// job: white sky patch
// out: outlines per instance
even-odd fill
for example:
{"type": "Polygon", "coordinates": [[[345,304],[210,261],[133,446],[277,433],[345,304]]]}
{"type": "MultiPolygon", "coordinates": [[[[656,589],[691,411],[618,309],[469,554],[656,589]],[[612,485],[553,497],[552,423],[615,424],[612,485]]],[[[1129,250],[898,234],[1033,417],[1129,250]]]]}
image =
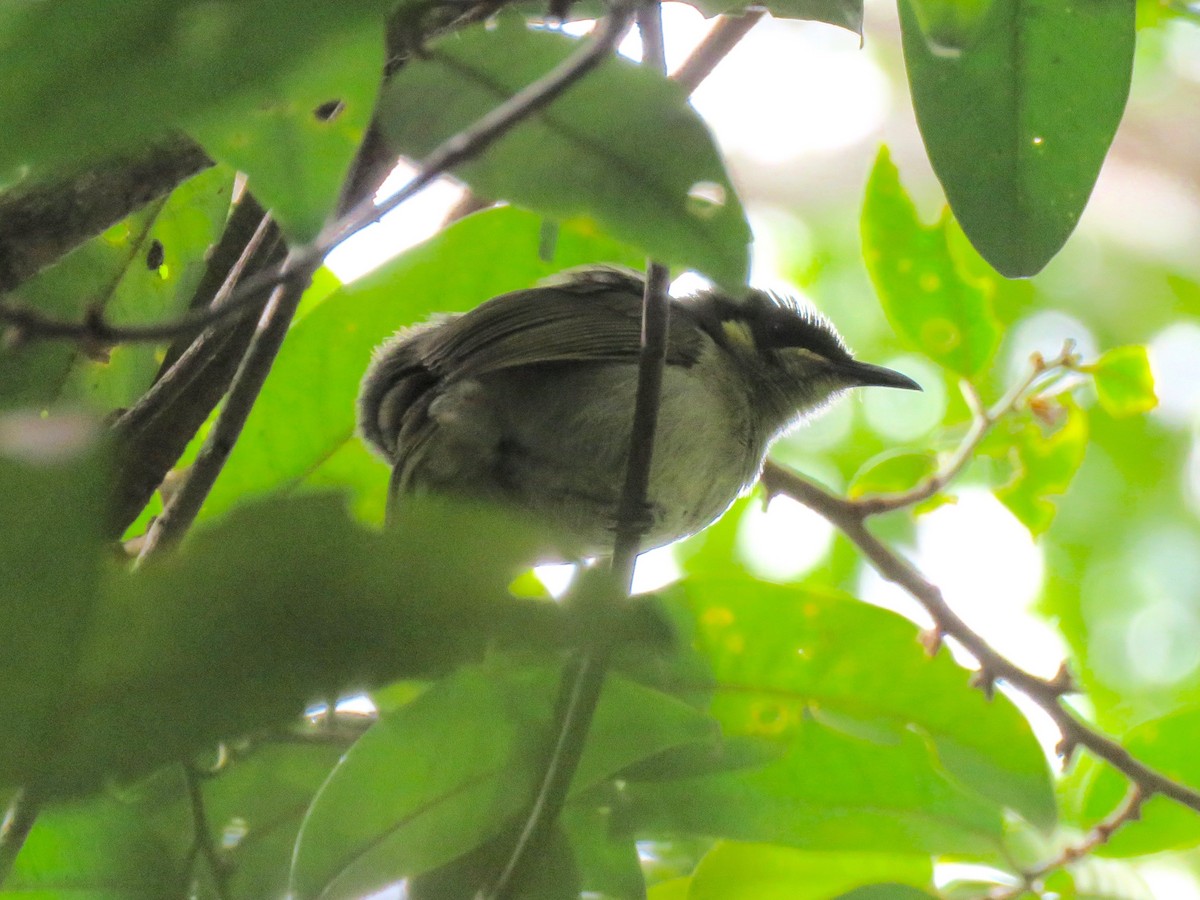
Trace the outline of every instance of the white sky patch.
{"type": "Polygon", "coordinates": [[[790,497],[778,496],[771,499],[765,510],[761,504],[750,505],[740,524],[737,541],[738,552],[753,573],[762,578],[783,582],[794,580],[807,572],[824,559],[832,542],[833,530],[827,521],[790,497]]]}
{"type": "MultiPolygon", "coordinates": [[[[1054,628],[1030,610],[1040,593],[1043,575],[1043,557],[1027,531],[990,492],[977,488],[966,488],[957,493],[957,502],[940,507],[917,519],[917,547],[909,556],[925,577],[941,589],[946,601],[971,628],[981,633],[996,650],[1024,668],[1050,678],[1065,655],[1064,643],[1054,628]]],[[[870,602],[901,612],[923,625],[930,624],[927,614],[914,614],[915,603],[904,590],[884,580],[868,567],[860,581],[859,596],[870,602]]]]}
{"type": "Polygon", "coordinates": [[[1077,352],[1085,362],[1094,361],[1098,354],[1096,339],[1088,328],[1076,318],[1057,310],[1044,310],[1029,316],[1017,323],[1013,330],[1008,346],[1009,355],[1006,366],[1009,381],[1015,381],[1029,373],[1031,353],[1037,351],[1047,358],[1058,356],[1067,340],[1073,341],[1077,352]]]}
{"type": "Polygon", "coordinates": [[[1200,382],[1200,323],[1193,321],[1181,321],[1173,324],[1162,330],[1149,342],[1148,353],[1155,384],[1155,391],[1159,401],[1158,406],[1150,413],[1179,428],[1200,422],[1200,393],[1195,388],[1200,382]]]}

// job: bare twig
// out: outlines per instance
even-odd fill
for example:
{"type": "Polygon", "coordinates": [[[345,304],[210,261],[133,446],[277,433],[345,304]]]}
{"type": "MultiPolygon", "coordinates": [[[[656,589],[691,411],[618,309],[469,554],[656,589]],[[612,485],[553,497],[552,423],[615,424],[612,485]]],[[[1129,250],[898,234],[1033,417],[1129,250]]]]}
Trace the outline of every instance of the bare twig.
{"type": "Polygon", "coordinates": [[[199,773],[190,765],[184,765],[184,772],[193,824],[193,838],[190,856],[193,860],[197,857],[203,858],[212,876],[212,887],[217,900],[229,900],[228,879],[228,867],[221,857],[213,840],[201,786],[199,773]]]}
{"type": "MultiPolygon", "coordinates": [[[[580,762],[595,711],[604,686],[612,650],[612,629],[606,626],[622,597],[629,595],[641,538],[647,526],[645,511],[666,349],[667,329],[669,322],[668,269],[652,261],[648,266],[643,301],[643,326],[637,385],[625,482],[616,513],[616,536],[608,583],[595,590],[583,589],[572,599],[582,615],[594,619],[599,627],[588,631],[596,637],[589,646],[580,648],[566,666],[561,677],[553,731],[554,737],[538,788],[512,850],[493,885],[480,894],[490,900],[503,900],[515,896],[528,861],[544,845],[566,802],[571,783],[580,762]]],[[[655,3],[637,10],[637,21],[642,35],[645,62],[664,70],[660,5],[655,3]]]]}
{"type": "Polygon", "coordinates": [[[41,805],[36,796],[28,789],[19,789],[10,802],[3,823],[0,827],[0,885],[3,885],[12,870],[15,861],[36,821],[41,805]]]}
{"type": "Polygon", "coordinates": [[[673,80],[682,85],[687,93],[692,93],[711,73],[716,66],[766,14],[761,10],[748,12],[739,16],[722,16],[689,57],[672,76],[673,80]]]}
{"type": "Polygon", "coordinates": [[[1019,667],[991,647],[987,641],[963,622],[946,603],[940,590],[898,554],[878,540],[865,526],[868,516],[924,500],[940,489],[962,469],[973,450],[998,418],[1014,410],[1042,375],[1078,365],[1072,348],[1068,345],[1058,357],[1049,361],[1034,357],[1033,373],[1021,381],[988,411],[976,404],[976,420],[963,443],[945,469],[911,491],[889,497],[854,501],[844,499],[770,462],[764,469],[762,480],[769,494],[785,494],[814,510],[846,535],[884,578],[904,588],[931,616],[935,626],[924,642],[930,650],[936,650],[943,637],[951,637],[974,657],[980,668],[973,682],[990,694],[996,682],[1001,680],[1030,698],[1050,716],[1063,736],[1057,751],[1066,760],[1081,746],[1125,775],[1138,790],[1140,799],[1162,794],[1200,813],[1200,793],[1153,769],[1132,756],[1120,743],[1083,722],[1062,700],[1076,689],[1064,664],[1052,679],[1040,678],[1019,667]]]}
{"type": "Polygon", "coordinates": [[[1044,877],[1085,857],[1109,841],[1113,834],[1126,824],[1139,818],[1146,798],[1141,789],[1133,783],[1121,803],[1110,815],[1095,825],[1081,841],[1066,847],[1053,858],[1031,869],[1021,872],[1021,883],[1013,888],[1005,887],[994,890],[988,894],[988,900],[1015,900],[1029,892],[1040,892],[1039,883],[1044,877]]]}
{"type": "Polygon", "coordinates": [[[990,408],[985,408],[973,385],[965,380],[961,386],[965,400],[972,413],[972,422],[967,434],[944,466],[920,484],[907,491],[883,496],[867,497],[851,501],[862,515],[869,516],[910,506],[928,499],[940,491],[962,471],[986,436],[997,422],[1014,411],[1043,376],[1076,367],[1079,361],[1072,342],[1067,342],[1057,356],[1047,361],[1038,353],[1032,357],[1029,372],[990,408]]]}

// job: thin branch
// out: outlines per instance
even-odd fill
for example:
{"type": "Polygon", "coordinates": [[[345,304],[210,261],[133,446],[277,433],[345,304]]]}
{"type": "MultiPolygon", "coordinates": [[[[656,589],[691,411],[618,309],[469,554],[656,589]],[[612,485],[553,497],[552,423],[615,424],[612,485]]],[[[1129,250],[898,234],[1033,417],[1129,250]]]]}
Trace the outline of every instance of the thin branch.
{"type": "MultiPolygon", "coordinates": [[[[579,649],[563,670],[553,724],[554,738],[538,789],[513,848],[493,886],[479,894],[489,900],[505,900],[516,895],[528,863],[546,842],[565,804],[587,740],[588,734],[605,682],[613,646],[612,631],[607,625],[622,597],[629,596],[640,541],[648,525],[646,506],[666,351],[670,305],[667,289],[670,279],[668,268],[655,262],[648,263],[643,300],[643,321],[637,385],[625,481],[616,512],[616,534],[609,578],[594,590],[584,587],[572,601],[581,614],[597,622],[592,643],[579,649]]],[[[637,22],[643,39],[644,63],[666,71],[660,7],[657,2],[637,10],[637,22]]]]}
{"type": "Polygon", "coordinates": [[[227,900],[230,896],[228,886],[228,869],[213,840],[198,772],[190,765],[184,765],[184,772],[193,824],[193,840],[190,855],[192,859],[198,856],[204,860],[212,874],[213,890],[218,900],[227,900]]]}
{"type": "MultiPolygon", "coordinates": [[[[846,500],[773,463],[768,463],[761,478],[769,494],[785,494],[814,510],[846,535],[884,578],[904,588],[932,616],[934,627],[924,640],[928,649],[935,652],[946,635],[953,638],[974,656],[980,668],[973,682],[990,694],[999,679],[1025,694],[1047,713],[1063,735],[1058,750],[1063,759],[1069,759],[1077,748],[1082,746],[1126,775],[1145,799],[1160,793],[1200,813],[1200,793],[1153,769],[1131,755],[1120,743],[1085,723],[1063,703],[1063,697],[1076,689],[1064,664],[1052,679],[1039,678],[1009,661],[960,619],[945,601],[940,590],[907,561],[876,538],[866,527],[866,518],[881,510],[880,503],[846,500]]],[[[990,411],[978,416],[985,424],[992,415],[1012,410],[1041,374],[1075,365],[1072,349],[1068,346],[1060,357],[1048,362],[1034,359],[1035,374],[1021,382],[990,411]]],[[[931,495],[962,467],[961,452],[952,459],[945,478],[937,478],[913,492],[901,496],[911,503],[931,495]]],[[[975,447],[990,424],[974,427],[963,444],[969,450],[975,447]]],[[[882,508],[897,508],[900,503],[890,503],[882,508]]]]}
{"type": "Polygon", "coordinates": [[[688,94],[692,93],[711,73],[717,65],[765,15],[765,11],[755,10],[739,16],[722,16],[689,57],[672,76],[673,80],[682,85],[688,94]]]}
{"type": "Polygon", "coordinates": [[[1125,825],[1140,818],[1142,808],[1147,798],[1135,783],[1130,788],[1117,808],[1107,817],[1095,825],[1081,841],[1066,847],[1050,860],[1031,869],[1021,872],[1021,883],[1011,888],[1006,887],[994,890],[988,894],[988,900],[1016,900],[1029,892],[1040,892],[1039,882],[1046,876],[1087,856],[1110,840],[1113,834],[1125,825]]]}
{"type": "Polygon", "coordinates": [[[28,789],[23,788],[18,790],[10,802],[3,823],[0,827],[0,886],[6,881],[25,842],[36,821],[41,805],[37,797],[28,789]]]}
{"type": "Polygon", "coordinates": [[[851,502],[862,515],[870,516],[914,505],[932,497],[960,474],[986,436],[999,421],[1013,412],[1043,376],[1075,368],[1080,363],[1072,342],[1068,341],[1057,356],[1049,360],[1036,353],[1032,358],[1029,372],[1012,386],[991,408],[985,408],[973,385],[965,381],[960,385],[965,400],[972,413],[972,423],[966,435],[946,464],[938,471],[910,490],[894,494],[861,498],[851,502]]]}
{"type": "MultiPolygon", "coordinates": [[[[119,416],[112,427],[115,432],[128,434],[140,429],[162,409],[175,401],[208,358],[205,352],[207,332],[198,337],[136,403],[119,416]]],[[[269,214],[263,216],[212,300],[211,308],[219,308],[227,302],[250,260],[258,252],[273,222],[269,214]]]]}
{"type": "Polygon", "coordinates": [[[193,522],[229,456],[256,401],[305,291],[319,262],[307,259],[297,262],[291,254],[283,267],[289,278],[275,290],[256,332],[239,366],[217,419],[178,493],[173,496],[148,531],[138,558],[139,563],[155,552],[160,544],[169,545],[179,540],[193,522]]]}

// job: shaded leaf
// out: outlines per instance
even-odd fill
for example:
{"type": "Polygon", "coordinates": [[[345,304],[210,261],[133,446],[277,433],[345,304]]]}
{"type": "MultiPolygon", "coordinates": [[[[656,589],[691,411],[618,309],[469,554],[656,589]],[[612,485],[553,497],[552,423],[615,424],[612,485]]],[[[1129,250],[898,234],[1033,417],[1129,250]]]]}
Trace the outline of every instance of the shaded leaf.
{"type": "Polygon", "coordinates": [[[1131,345],[1109,349],[1094,363],[1083,368],[1092,375],[1100,404],[1113,417],[1123,417],[1145,413],[1157,405],[1153,378],[1145,346],[1131,345]]]}
{"type": "MultiPolygon", "coordinates": [[[[563,611],[557,605],[509,599],[503,588],[544,539],[512,517],[442,504],[408,504],[406,521],[384,535],[353,526],[334,497],[307,497],[246,507],[217,527],[199,532],[177,553],[135,573],[111,572],[102,595],[84,563],[69,566],[53,554],[54,575],[39,575],[37,556],[4,569],[26,585],[5,608],[10,645],[30,651],[7,653],[0,674],[0,694],[8,724],[0,744],[0,770],[9,784],[41,783],[46,794],[83,793],[107,778],[133,776],[186,756],[208,743],[290,719],[314,697],[387,682],[403,676],[430,676],[479,655],[491,641],[535,647],[556,647],[570,638],[563,611]]],[[[97,544],[77,557],[94,567],[97,544]]],[[[23,525],[38,535],[37,517],[30,516],[23,525]]],[[[73,511],[87,508],[78,502],[54,507],[73,511]]],[[[638,631],[648,620],[634,611],[638,631]]]]}
{"type": "MultiPolygon", "coordinates": [[[[101,310],[109,323],[121,325],[157,322],[179,314],[186,307],[203,273],[207,250],[220,234],[228,213],[234,178],[233,171],[219,165],[190,178],[166,197],[155,201],[73,250],[55,265],[26,282],[13,293],[14,300],[53,316],[81,322],[90,309],[101,310]],[[151,247],[162,257],[157,267],[148,266],[151,247]]],[[[95,348],[90,356],[76,343],[60,341],[35,341],[12,347],[0,347],[0,405],[27,404],[80,404],[101,414],[129,405],[148,388],[160,364],[159,347],[148,343],[118,345],[111,348],[95,348]]]]}
{"type": "MultiPolygon", "coordinates": [[[[750,229],[712,138],[679,86],[623,58],[605,62],[546,109],[529,117],[480,156],[455,170],[481,195],[506,199],[558,219],[584,218],[595,221],[603,230],[666,263],[697,269],[731,288],[741,287],[747,276],[750,229]]],[[[416,160],[552,69],[578,48],[580,42],[560,34],[529,30],[518,16],[505,16],[496,27],[474,26],[431,44],[426,53],[410,61],[386,86],[380,100],[380,126],[386,140],[399,152],[416,160]]]]}
{"type": "Polygon", "coordinates": [[[312,241],[335,210],[350,163],[371,120],[384,62],[383,24],[376,28],[362,28],[330,35],[322,41],[321,49],[306,58],[304,65],[270,82],[250,82],[230,101],[206,112],[191,124],[189,131],[210,155],[247,175],[249,188],[294,243],[312,241]]]}
{"type": "Polygon", "coordinates": [[[1129,90],[1134,48],[1134,0],[993,0],[981,15],[978,2],[950,4],[948,0],[902,0],[900,7],[905,59],[916,114],[928,154],[957,219],[977,249],[997,270],[1010,277],[1033,275],[1056,253],[1073,230],[1086,203],[1123,112],[1129,90]],[[946,15],[952,5],[966,15],[946,15]]]}
{"type": "MultiPolygon", "coordinates": [[[[478,846],[501,831],[528,802],[540,773],[542,735],[549,722],[557,677],[550,673],[506,670],[494,667],[484,670],[464,669],[384,718],[352,748],[324,786],[306,818],[297,846],[292,885],[299,897],[354,897],[403,877],[432,869],[478,846]]],[[[573,785],[574,793],[607,779],[626,766],[677,744],[698,740],[713,733],[711,720],[675,699],[612,676],[605,687],[573,785]]]]}
{"type": "Polygon", "coordinates": [[[854,475],[847,492],[851,498],[859,498],[864,496],[896,493],[912,489],[936,472],[936,459],[931,453],[890,450],[871,459],[854,475]]]}
{"type": "Polygon", "coordinates": [[[899,174],[885,146],[880,152],[868,183],[861,222],[864,257],[869,274],[890,322],[910,346],[965,378],[975,376],[990,362],[999,344],[1000,332],[991,313],[991,299],[995,291],[995,276],[969,272],[952,249],[951,221],[948,210],[937,225],[925,226],[919,221],[915,206],[901,184],[899,174]]]}
{"type": "MultiPolygon", "coordinates": [[[[287,96],[279,88],[294,74],[322,59],[326,51],[363,34],[382,35],[385,16],[396,0],[378,0],[349,4],[296,4],[279,0],[246,0],[236,3],[196,3],[189,0],[134,0],[100,7],[89,0],[64,0],[55,3],[5,4],[0,10],[0,84],[8,86],[0,106],[0,185],[16,179],[26,166],[38,172],[133,144],[224,111],[252,109],[256,98],[287,96]]],[[[342,60],[379,73],[375,55],[342,60]]]]}

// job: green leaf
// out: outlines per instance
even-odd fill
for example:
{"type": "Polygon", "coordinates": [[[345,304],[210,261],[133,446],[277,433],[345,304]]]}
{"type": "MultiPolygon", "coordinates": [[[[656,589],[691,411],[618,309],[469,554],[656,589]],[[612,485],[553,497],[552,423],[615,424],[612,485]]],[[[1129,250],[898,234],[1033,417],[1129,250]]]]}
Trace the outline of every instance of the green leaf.
{"type": "Polygon", "coordinates": [[[162,900],[177,895],[181,878],[180,861],[168,852],[145,818],[115,799],[103,797],[89,803],[43,808],[0,892],[0,897],[47,898],[69,897],[73,900],[162,900]]]}
{"type": "Polygon", "coordinates": [[[936,457],[928,452],[915,452],[891,450],[872,458],[854,475],[847,492],[850,498],[859,498],[865,496],[898,493],[915,487],[936,472],[936,457]]]}
{"type": "Polygon", "coordinates": [[[1140,345],[1130,345],[1111,349],[1106,352],[1093,364],[1084,366],[1083,370],[1091,373],[1097,393],[1097,397],[1103,409],[1111,415],[1120,418],[1147,412],[1158,404],[1154,389],[1154,381],[1145,347],[1140,345]]]}
{"type": "MultiPolygon", "coordinates": [[[[570,635],[560,606],[509,599],[504,590],[514,571],[539,552],[540,535],[511,516],[441,503],[411,505],[396,528],[382,535],[352,524],[334,497],[305,497],[247,506],[216,527],[194,534],[180,551],[134,573],[111,572],[102,597],[74,553],[58,559],[72,532],[48,540],[30,515],[17,520],[55,551],[4,567],[22,588],[4,609],[12,651],[6,653],[0,683],[7,724],[0,741],[0,770],[8,784],[40,782],[46,794],[78,794],[94,790],[105,778],[128,778],[189,755],[205,744],[289,720],[312,698],[410,677],[429,677],[480,655],[492,643],[540,648],[559,647],[570,635]]],[[[43,505],[74,512],[88,505],[42,492],[43,505]]],[[[76,555],[94,565],[99,542],[76,555]]],[[[628,637],[649,626],[635,614],[628,637]]]]}
{"type": "Polygon", "coordinates": [[[1055,516],[1055,505],[1048,497],[1066,493],[1082,463],[1088,442],[1088,415],[1067,395],[1061,395],[1055,404],[1056,409],[1048,411],[1050,419],[1060,419],[1055,425],[1049,426],[1031,416],[1012,424],[1008,430],[995,432],[988,440],[989,453],[997,446],[1004,447],[1016,469],[1011,480],[995,490],[996,497],[1036,536],[1048,530],[1055,516]]]}
{"type": "MultiPolygon", "coordinates": [[[[13,300],[54,316],[81,321],[90,309],[102,310],[107,322],[120,325],[161,321],[183,312],[203,274],[207,250],[220,234],[228,213],[234,178],[233,170],[218,165],[182,183],[170,196],[155,201],[72,251],[55,265],[22,284],[13,294],[13,300]],[[153,245],[162,249],[162,264],[150,269],[147,252],[153,245]]],[[[161,362],[159,347],[150,343],[123,344],[90,356],[73,342],[35,341],[0,351],[0,405],[29,404],[80,404],[102,415],[131,404],[150,384],[161,362]]]]}
{"type": "Polygon", "coordinates": [[[688,900],[825,900],[857,887],[880,881],[902,882],[911,885],[927,885],[933,880],[932,860],[927,856],[874,853],[817,853],[776,846],[722,842],[705,856],[692,876],[688,900]]]}
{"type": "Polygon", "coordinates": [[[778,843],[810,850],[903,853],[987,852],[1000,835],[1000,806],[1006,806],[1043,825],[1053,822],[1055,811],[1044,757],[1026,722],[1003,697],[989,703],[947,657],[924,658],[913,625],[897,615],[842,597],[728,577],[686,582],[682,600],[696,624],[693,644],[712,666],[711,709],[726,736],[753,736],[779,744],[780,758],[760,768],[650,784],[630,784],[631,818],[645,833],[689,831],[747,841],[778,843]]]}
{"type": "Polygon", "coordinates": [[[983,23],[987,12],[993,4],[1004,0],[911,0],[913,13],[922,33],[931,46],[948,53],[959,52],[971,44],[983,23]]]}
{"type": "Polygon", "coordinates": [[[918,121],[931,162],[957,218],[977,249],[997,270],[1010,277],[1033,275],[1053,257],[1073,230],[1086,203],[1123,112],[1129,90],[1134,50],[1134,0],[993,0],[979,22],[978,2],[972,2],[966,24],[946,18],[947,0],[902,0],[900,7],[905,60],[918,121]]]}
{"type": "Polygon", "coordinates": [[[213,108],[191,125],[190,132],[211,156],[247,174],[249,187],[293,242],[302,243],[314,239],[336,207],[349,165],[371,120],[384,62],[383,29],[379,27],[332,34],[299,68],[269,82],[252,83],[227,103],[213,108]]]}
{"type": "Polygon", "coordinates": [[[952,249],[952,220],[947,212],[936,226],[921,225],[913,202],[900,183],[898,171],[885,146],[878,156],[868,184],[861,220],[864,260],[889,321],[910,346],[965,378],[974,377],[990,362],[998,346],[1001,334],[991,312],[991,299],[995,292],[995,275],[971,274],[952,249]]]}
{"type": "Polygon", "coordinates": [[[933,895],[909,885],[890,883],[863,886],[840,896],[836,900],[933,900],[933,895]]]}
{"type": "MultiPolygon", "coordinates": [[[[495,295],[527,287],[561,269],[592,262],[638,263],[639,255],[581,225],[562,225],[552,260],[543,262],[538,255],[542,219],[528,212],[503,207],[470,216],[361,279],[340,288],[295,325],[281,351],[239,441],[203,509],[203,516],[215,515],[250,497],[295,484],[316,472],[349,444],[355,442],[355,405],[359,384],[375,347],[401,327],[423,319],[435,311],[464,311],[495,295]]],[[[373,495],[358,495],[365,508],[381,508],[388,472],[383,463],[363,452],[350,451],[339,474],[326,468],[321,482],[377,486],[373,495]]]]}
{"type": "MultiPolygon", "coordinates": [[[[1200,757],[1193,751],[1200,736],[1200,709],[1188,708],[1139,725],[1122,737],[1121,743],[1133,756],[1169,777],[1195,789],[1200,789],[1200,757]]],[[[1095,851],[1101,855],[1129,857],[1200,845],[1200,820],[1193,811],[1165,797],[1156,796],[1144,803],[1139,820],[1127,824],[1112,835],[1111,839],[1095,851]]],[[[1084,822],[1094,822],[1111,814],[1120,804],[1128,789],[1128,781],[1109,767],[1097,767],[1084,795],[1081,812],[1084,822]]]]}
{"type": "MultiPolygon", "coordinates": [[[[457,857],[496,835],[528,802],[540,774],[541,736],[550,721],[557,675],[507,670],[493,666],[485,670],[463,669],[414,701],[386,716],[349,751],[313,803],[298,840],[291,887],[301,897],[356,897],[407,875],[422,873],[457,857]]],[[[574,794],[611,777],[626,766],[673,746],[713,736],[712,721],[680,701],[616,677],[608,678],[572,788],[574,794]]]]}
{"type": "Polygon", "coordinates": [[[0,630],[4,637],[4,651],[0,656],[0,712],[6,725],[0,731],[0,770],[4,788],[35,783],[46,755],[56,752],[62,738],[59,716],[98,597],[101,561],[100,529],[106,483],[104,454],[97,443],[98,423],[81,415],[44,418],[30,412],[0,413],[0,630]]]}
{"type": "MultiPolygon", "coordinates": [[[[479,157],[454,170],[481,195],[506,199],[560,220],[585,219],[665,263],[697,269],[733,289],[744,284],[748,270],[749,225],[710,134],[679,86],[625,59],[607,61],[546,109],[529,117],[479,157]]],[[[416,160],[546,73],[578,49],[580,42],[560,34],[528,30],[521,18],[505,16],[496,27],[474,26],[429,45],[427,52],[410,60],[386,86],[380,100],[380,126],[386,140],[399,152],[416,160]]]]}
{"type": "Polygon", "coordinates": [[[790,726],[805,715],[855,736],[894,746],[902,733],[923,733],[948,773],[978,794],[1017,811],[1036,824],[1049,826],[1056,815],[1045,758],[1025,719],[1005,697],[987,700],[982,692],[968,687],[968,675],[945,654],[929,660],[919,645],[915,626],[903,617],[848,597],[733,578],[688,581],[684,586],[688,604],[699,626],[695,642],[713,665],[715,697],[711,708],[728,732],[787,738],[790,726]]]}
{"type": "MultiPolygon", "coordinates": [[[[255,101],[265,97],[286,103],[289,80],[333,52],[344,66],[361,67],[379,78],[378,54],[365,52],[360,60],[343,55],[347,46],[367,33],[381,41],[385,18],[396,0],[376,0],[347,4],[297,4],[280,0],[243,0],[237,3],[198,3],[187,0],[129,0],[101,7],[88,0],[64,0],[47,4],[9,3],[0,8],[0,84],[8,86],[0,106],[0,185],[15,180],[26,170],[42,171],[120,149],[236,108],[252,120],[255,101]]],[[[323,101],[336,98],[343,81],[341,75],[323,101]]]]}

